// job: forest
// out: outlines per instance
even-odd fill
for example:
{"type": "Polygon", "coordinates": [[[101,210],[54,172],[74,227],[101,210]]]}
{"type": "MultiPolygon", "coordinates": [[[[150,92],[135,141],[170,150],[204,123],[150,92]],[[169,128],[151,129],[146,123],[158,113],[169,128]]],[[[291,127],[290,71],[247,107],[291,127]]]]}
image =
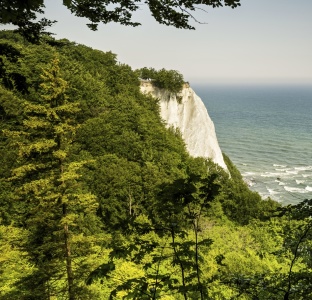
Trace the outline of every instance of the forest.
{"type": "Polygon", "coordinates": [[[249,300],[312,299],[312,200],[306,199],[298,204],[285,207],[270,199],[261,199],[260,195],[250,190],[228,156],[224,155],[229,173],[208,159],[190,157],[178,130],[166,127],[159,115],[158,99],[140,93],[140,78],[154,78],[156,86],[177,92],[185,80],[177,71],[147,69],[133,70],[127,65],[119,63],[115,54],[96,50],[64,39],[58,40],[45,35],[39,44],[31,43],[13,31],[0,31],[0,244],[0,300],[153,299],[169,300],[212,299],[221,300],[236,299],[249,300]]]}

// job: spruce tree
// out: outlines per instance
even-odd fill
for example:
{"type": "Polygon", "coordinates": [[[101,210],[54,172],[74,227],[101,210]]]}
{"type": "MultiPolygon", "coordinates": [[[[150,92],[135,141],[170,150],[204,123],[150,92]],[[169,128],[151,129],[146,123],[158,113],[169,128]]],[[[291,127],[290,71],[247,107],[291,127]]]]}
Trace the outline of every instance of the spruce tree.
{"type": "Polygon", "coordinates": [[[24,280],[25,293],[29,295],[29,299],[50,299],[54,296],[67,294],[66,299],[73,300],[78,299],[78,285],[75,274],[77,268],[73,264],[73,259],[81,260],[83,255],[89,252],[94,242],[90,228],[86,228],[86,224],[96,222],[95,213],[97,206],[96,197],[87,192],[80,181],[79,169],[88,162],[84,161],[71,161],[70,156],[71,146],[75,139],[75,132],[79,126],[75,120],[75,116],[79,111],[79,104],[69,100],[66,94],[67,82],[61,78],[58,58],[54,58],[50,65],[43,72],[41,76],[42,81],[39,91],[33,92],[23,104],[22,111],[22,123],[21,130],[17,131],[4,130],[4,133],[18,149],[18,167],[13,170],[10,180],[15,184],[16,200],[24,203],[23,219],[24,225],[29,231],[29,239],[25,246],[35,268],[35,272],[24,280]]]}

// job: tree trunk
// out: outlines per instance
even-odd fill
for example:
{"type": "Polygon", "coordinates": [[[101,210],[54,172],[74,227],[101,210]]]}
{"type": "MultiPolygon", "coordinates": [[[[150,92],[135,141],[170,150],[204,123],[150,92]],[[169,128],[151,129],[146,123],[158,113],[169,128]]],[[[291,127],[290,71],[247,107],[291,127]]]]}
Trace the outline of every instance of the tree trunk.
{"type": "MultiPolygon", "coordinates": [[[[70,238],[69,229],[67,224],[65,224],[64,227],[64,236],[65,252],[66,264],[67,276],[68,290],[69,300],[75,300],[74,285],[74,279],[72,267],[72,262],[70,244],[70,238]]],[[[67,205],[63,203],[63,216],[67,216],[67,205]]]]}
{"type": "Polygon", "coordinates": [[[200,277],[199,260],[198,261],[199,256],[198,249],[198,220],[196,219],[194,220],[193,221],[193,225],[195,236],[195,256],[196,272],[197,276],[198,286],[200,292],[201,298],[199,299],[203,300],[204,299],[202,283],[201,282],[200,277]]]}
{"type": "Polygon", "coordinates": [[[175,244],[175,234],[173,229],[171,230],[172,242],[175,258],[176,256],[178,260],[180,265],[181,271],[182,282],[183,290],[183,295],[185,300],[187,300],[186,287],[185,279],[184,268],[182,261],[181,261],[176,249],[175,244]]]}

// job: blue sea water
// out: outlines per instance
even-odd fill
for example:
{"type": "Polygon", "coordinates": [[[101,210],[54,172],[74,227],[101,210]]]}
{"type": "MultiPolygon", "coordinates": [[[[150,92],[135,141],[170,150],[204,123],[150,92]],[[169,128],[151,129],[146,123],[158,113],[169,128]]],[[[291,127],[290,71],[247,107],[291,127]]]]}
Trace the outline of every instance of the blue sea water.
{"type": "Polygon", "coordinates": [[[253,190],[257,191],[265,198],[270,197],[284,204],[294,204],[306,199],[312,199],[312,86],[195,86],[194,89],[204,102],[215,125],[218,139],[222,151],[228,155],[240,171],[253,190]]]}

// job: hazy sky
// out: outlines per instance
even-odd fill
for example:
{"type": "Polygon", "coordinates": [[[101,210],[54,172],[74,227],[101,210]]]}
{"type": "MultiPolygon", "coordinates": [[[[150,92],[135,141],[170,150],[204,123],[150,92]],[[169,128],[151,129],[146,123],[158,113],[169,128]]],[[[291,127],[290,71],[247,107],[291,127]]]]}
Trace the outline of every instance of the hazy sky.
{"type": "Polygon", "coordinates": [[[105,51],[111,51],[117,54],[120,62],[128,64],[134,68],[146,67],[162,68],[179,70],[183,74],[185,79],[193,83],[295,83],[312,84],[312,0],[241,0],[242,6],[235,9],[227,8],[209,9],[207,14],[201,13],[197,14],[198,19],[209,24],[203,25],[198,24],[195,31],[182,30],[160,25],[154,21],[147,9],[143,7],[135,16],[135,20],[141,22],[142,26],[134,28],[114,24],[100,25],[98,32],[93,32],[84,25],[89,21],[84,19],[73,17],[67,9],[62,6],[62,0],[46,0],[46,16],[51,19],[55,19],[59,22],[54,25],[51,31],[55,32],[57,38],[64,38],[105,51]]]}

